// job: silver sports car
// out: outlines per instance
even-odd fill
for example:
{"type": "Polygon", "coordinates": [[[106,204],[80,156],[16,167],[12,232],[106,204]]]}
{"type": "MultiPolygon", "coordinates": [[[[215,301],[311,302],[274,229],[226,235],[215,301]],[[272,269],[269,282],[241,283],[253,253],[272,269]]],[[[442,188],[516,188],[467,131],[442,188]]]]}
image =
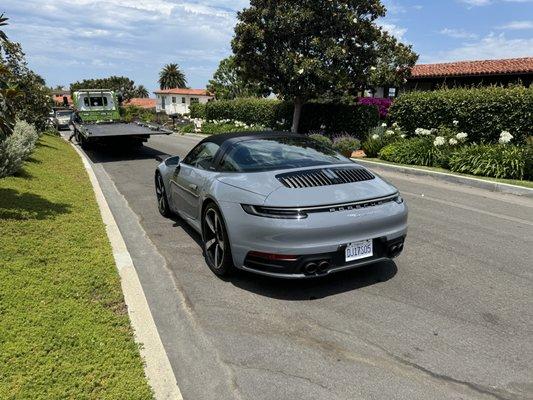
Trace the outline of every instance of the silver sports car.
{"type": "Polygon", "coordinates": [[[396,257],[403,249],[407,228],[407,206],[396,188],[360,165],[341,155],[332,149],[305,136],[280,132],[252,133],[248,132],[216,135],[206,138],[193,148],[183,160],[176,156],[165,159],[157,168],[155,174],[155,185],[159,211],[164,216],[178,215],[200,233],[207,263],[214,273],[221,276],[240,269],[266,275],[287,278],[303,278],[320,276],[396,257]]]}

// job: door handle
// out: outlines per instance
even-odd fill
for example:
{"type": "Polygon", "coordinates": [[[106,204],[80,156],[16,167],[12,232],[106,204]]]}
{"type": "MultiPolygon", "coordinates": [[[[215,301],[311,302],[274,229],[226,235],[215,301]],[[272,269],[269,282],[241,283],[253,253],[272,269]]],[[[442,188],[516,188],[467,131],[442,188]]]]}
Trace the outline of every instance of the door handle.
{"type": "Polygon", "coordinates": [[[194,191],[196,191],[198,187],[196,184],[190,184],[188,185],[189,189],[190,189],[194,191]]]}

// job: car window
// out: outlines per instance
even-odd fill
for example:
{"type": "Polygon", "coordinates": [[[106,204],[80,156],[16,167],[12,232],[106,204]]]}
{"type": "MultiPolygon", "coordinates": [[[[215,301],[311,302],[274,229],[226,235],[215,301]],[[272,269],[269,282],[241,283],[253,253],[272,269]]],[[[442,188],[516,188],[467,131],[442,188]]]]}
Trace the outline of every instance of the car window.
{"type": "Polygon", "coordinates": [[[211,142],[205,142],[195,147],[184,159],[183,163],[200,169],[209,170],[213,165],[213,161],[216,154],[220,146],[211,142]]]}
{"type": "Polygon", "coordinates": [[[327,165],[351,162],[350,160],[344,157],[331,148],[305,137],[282,137],[278,138],[258,139],[246,140],[238,143],[226,154],[221,163],[221,170],[227,172],[256,172],[270,170],[307,167],[322,165],[327,165]]]}

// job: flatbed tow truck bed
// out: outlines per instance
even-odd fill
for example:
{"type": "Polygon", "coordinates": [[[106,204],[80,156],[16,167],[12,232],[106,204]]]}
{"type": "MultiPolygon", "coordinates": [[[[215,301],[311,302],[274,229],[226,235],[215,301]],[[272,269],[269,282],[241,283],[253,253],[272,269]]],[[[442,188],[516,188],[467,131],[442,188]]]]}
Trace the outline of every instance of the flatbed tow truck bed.
{"type": "Polygon", "coordinates": [[[93,124],[82,124],[88,137],[95,138],[122,136],[134,136],[157,135],[167,135],[172,133],[172,131],[154,125],[134,123],[97,123],[93,124]]]}

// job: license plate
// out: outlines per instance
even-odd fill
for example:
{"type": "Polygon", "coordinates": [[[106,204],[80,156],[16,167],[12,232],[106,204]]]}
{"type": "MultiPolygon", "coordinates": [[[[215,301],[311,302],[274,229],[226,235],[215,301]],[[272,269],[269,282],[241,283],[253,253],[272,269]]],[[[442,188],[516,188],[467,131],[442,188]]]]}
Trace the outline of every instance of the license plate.
{"type": "Polygon", "coordinates": [[[348,244],[345,250],[345,261],[347,262],[365,258],[373,256],[373,244],[371,238],[370,240],[366,240],[352,243],[348,244]]]}

